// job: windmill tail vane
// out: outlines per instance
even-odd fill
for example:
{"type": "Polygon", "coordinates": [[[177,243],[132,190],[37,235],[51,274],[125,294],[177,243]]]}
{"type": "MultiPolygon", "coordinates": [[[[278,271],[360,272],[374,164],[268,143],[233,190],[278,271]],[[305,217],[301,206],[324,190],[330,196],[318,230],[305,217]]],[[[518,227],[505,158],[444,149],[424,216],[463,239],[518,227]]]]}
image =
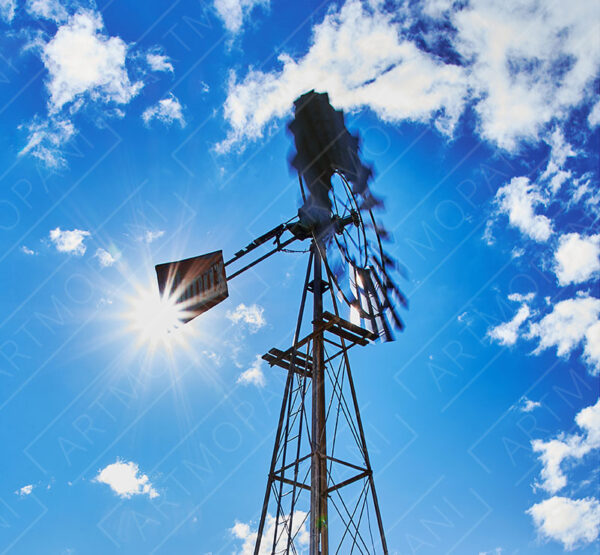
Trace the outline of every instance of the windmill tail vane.
{"type": "Polygon", "coordinates": [[[287,376],[254,552],[327,554],[331,553],[389,553],[348,354],[353,346],[367,346],[377,340],[392,341],[393,331],[405,328],[395,304],[407,307],[407,300],[391,277],[402,269],[382,246],[390,237],[373,213],[384,205],[368,188],[374,170],[360,159],[360,138],[346,130],[343,113],[332,108],[327,94],[310,91],[294,101],[295,118],[289,125],[296,151],[290,163],[298,173],[303,202],[296,216],[261,235],[225,261],[221,251],[156,266],[160,294],[185,306],[184,322],[188,322],[228,298],[227,282],[277,253],[289,251],[292,243],[309,241],[308,262],[292,345],[285,349],[271,348],[262,358],[270,364],[286,370],[287,376]],[[342,318],[340,308],[350,311],[350,320],[342,318]]]}

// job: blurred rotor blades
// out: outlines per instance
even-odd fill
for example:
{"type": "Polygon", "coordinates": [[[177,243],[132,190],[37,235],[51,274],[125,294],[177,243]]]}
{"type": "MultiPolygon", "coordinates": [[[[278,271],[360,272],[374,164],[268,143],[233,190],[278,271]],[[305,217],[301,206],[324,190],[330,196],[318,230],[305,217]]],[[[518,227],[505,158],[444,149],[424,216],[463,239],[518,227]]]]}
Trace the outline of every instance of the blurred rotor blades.
{"type": "Polygon", "coordinates": [[[353,184],[353,191],[362,196],[368,195],[368,182],[372,175],[372,169],[361,162],[359,154],[359,138],[349,133],[345,126],[343,112],[334,109],[329,102],[328,93],[317,93],[313,90],[297,98],[294,103],[295,115],[294,119],[288,126],[294,137],[296,152],[290,163],[304,179],[309,195],[299,211],[300,220],[306,225],[319,226],[329,223],[332,213],[332,205],[329,193],[331,189],[331,176],[337,171],[353,184]]]}

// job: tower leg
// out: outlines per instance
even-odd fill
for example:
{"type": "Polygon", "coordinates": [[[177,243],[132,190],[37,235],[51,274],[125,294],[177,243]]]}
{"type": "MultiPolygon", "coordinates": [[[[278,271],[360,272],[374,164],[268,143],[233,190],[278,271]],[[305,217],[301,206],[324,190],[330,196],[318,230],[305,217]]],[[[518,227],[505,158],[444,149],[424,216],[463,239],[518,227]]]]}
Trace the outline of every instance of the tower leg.
{"type": "Polygon", "coordinates": [[[327,450],[326,435],[325,372],[323,334],[322,330],[323,298],[322,263],[319,246],[313,243],[314,256],[313,289],[313,369],[312,392],[312,416],[311,489],[310,542],[310,555],[328,555],[328,515],[327,492],[327,450]]]}

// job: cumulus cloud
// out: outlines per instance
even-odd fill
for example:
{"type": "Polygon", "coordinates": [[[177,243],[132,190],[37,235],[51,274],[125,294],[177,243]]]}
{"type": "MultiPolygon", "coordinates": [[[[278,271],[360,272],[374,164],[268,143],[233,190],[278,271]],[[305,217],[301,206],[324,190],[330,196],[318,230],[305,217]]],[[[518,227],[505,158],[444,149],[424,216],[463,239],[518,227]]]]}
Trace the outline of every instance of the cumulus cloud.
{"type": "Polygon", "coordinates": [[[160,100],[156,105],[148,107],[142,114],[142,118],[147,125],[153,120],[155,119],[166,125],[171,125],[176,122],[182,127],[186,125],[181,104],[177,98],[171,93],[165,98],[160,100]]]}
{"type": "Polygon", "coordinates": [[[145,85],[141,79],[131,79],[127,64],[139,67],[141,61],[145,70],[173,72],[173,67],[168,57],[156,48],[144,53],[135,52],[133,46],[117,36],[110,36],[105,29],[101,13],[92,9],[86,9],[56,0],[27,0],[25,7],[27,13],[34,18],[51,20],[58,26],[55,34],[49,37],[42,33],[37,34],[28,47],[38,53],[47,71],[46,86],[49,95],[47,105],[48,111],[45,117],[35,116],[29,124],[21,126],[28,131],[27,145],[21,150],[20,155],[31,154],[52,168],[66,164],[61,150],[76,132],[73,122],[74,116],[88,106],[102,107],[104,116],[124,117],[123,106],[129,103],[145,85]]]}
{"type": "Polygon", "coordinates": [[[236,382],[246,385],[254,385],[258,387],[264,387],[266,381],[262,369],[262,365],[263,361],[259,354],[255,359],[250,368],[241,373],[236,382]]]}
{"type": "Polygon", "coordinates": [[[42,59],[49,73],[47,87],[50,94],[49,107],[51,113],[56,113],[67,103],[71,102],[78,97],[86,95],[93,100],[110,101],[120,104],[128,103],[139,91],[143,86],[142,82],[130,82],[125,63],[128,46],[121,38],[108,36],[103,33],[104,25],[100,14],[89,10],[83,10],[70,17],[66,23],[58,28],[55,36],[43,47],[42,59]]]}
{"type": "Polygon", "coordinates": [[[38,253],[32,249],[31,249],[25,245],[22,245],[20,248],[21,252],[22,252],[25,254],[30,256],[37,255],[38,253]]]}
{"type": "Polygon", "coordinates": [[[266,325],[266,320],[264,316],[264,308],[256,304],[254,304],[247,306],[241,302],[234,311],[228,311],[226,314],[227,318],[236,323],[242,322],[248,325],[249,329],[253,333],[266,325]]]}
{"type": "Polygon", "coordinates": [[[147,495],[151,499],[160,496],[154,488],[149,480],[148,476],[140,473],[138,463],[121,461],[117,460],[116,462],[108,465],[100,471],[93,481],[106,484],[121,498],[129,498],[135,495],[147,495]]]}
{"type": "Polygon", "coordinates": [[[472,106],[477,116],[477,129],[482,137],[506,150],[515,151],[522,141],[538,142],[558,122],[564,121],[574,109],[594,98],[593,83],[598,74],[600,50],[587,47],[595,40],[597,15],[592,2],[579,2],[566,14],[562,4],[515,0],[497,3],[480,0],[464,3],[435,0],[392,12],[384,2],[364,2],[348,0],[337,10],[330,10],[321,22],[315,25],[308,51],[299,57],[284,53],[278,57],[279,66],[269,72],[250,68],[244,77],[231,76],[224,113],[231,126],[231,133],[218,147],[223,152],[234,144],[259,137],[270,122],[289,113],[293,100],[301,93],[312,88],[329,91],[334,106],[348,110],[371,108],[382,120],[396,122],[404,120],[435,123],[441,132],[450,133],[467,106],[472,106]],[[422,45],[435,42],[436,35],[455,52],[446,57],[422,45]],[[426,33],[414,30],[413,22],[434,18],[426,33]]]}
{"type": "Polygon", "coordinates": [[[22,497],[26,496],[31,494],[34,487],[32,484],[31,484],[21,487],[14,493],[22,497]]]}
{"type": "Polygon", "coordinates": [[[527,512],[532,517],[537,530],[542,538],[554,540],[562,543],[565,549],[569,551],[586,545],[594,541],[598,538],[600,527],[600,504],[596,498],[572,499],[566,497],[554,496],[532,506],[527,512]]]}
{"type": "Polygon", "coordinates": [[[526,336],[530,339],[538,339],[538,346],[533,353],[538,353],[548,348],[555,347],[559,356],[565,356],[582,343],[584,350],[584,358],[593,374],[600,374],[600,348],[597,343],[600,335],[600,299],[582,293],[575,297],[561,301],[554,305],[551,312],[543,317],[539,322],[532,323],[526,336]]]}
{"type": "Polygon", "coordinates": [[[600,448],[600,398],[596,404],[583,409],[576,415],[575,420],[578,426],[585,433],[581,434],[574,433],[569,435],[561,434],[556,438],[546,441],[537,439],[532,441],[533,452],[539,453],[539,459],[542,464],[541,477],[542,481],[535,484],[549,493],[556,493],[567,485],[567,478],[562,469],[563,463],[568,460],[577,461],[581,459],[592,451],[600,448]]]}
{"type": "MultiPolygon", "coordinates": [[[[243,542],[236,555],[253,555],[255,544],[258,536],[257,532],[252,530],[249,524],[237,522],[230,530],[233,537],[243,542]]],[[[294,516],[292,534],[296,547],[307,549],[309,544],[310,536],[306,525],[307,519],[307,513],[300,511],[294,511],[294,516]]],[[[275,533],[275,517],[267,514],[265,522],[265,527],[261,542],[259,555],[268,555],[272,553],[275,533]]],[[[275,545],[275,551],[285,550],[287,544],[288,538],[286,530],[282,529],[280,516],[278,533],[279,537],[275,545]]]]}
{"type": "Polygon", "coordinates": [[[314,27],[310,47],[307,53],[297,60],[285,53],[279,56],[280,69],[270,72],[251,69],[240,81],[235,73],[231,72],[225,106],[225,116],[232,128],[227,139],[218,145],[217,151],[225,151],[242,140],[259,138],[270,121],[288,114],[296,97],[312,88],[322,92],[327,91],[334,106],[348,110],[370,107],[383,121],[394,122],[405,120],[434,123],[442,132],[451,133],[461,113],[467,89],[463,68],[443,62],[419,49],[414,43],[400,36],[400,30],[391,13],[369,8],[358,0],[348,0],[338,12],[329,12],[322,22],[314,27]]]}
{"type": "Polygon", "coordinates": [[[600,273],[600,234],[588,236],[583,236],[578,233],[569,233],[561,236],[559,239],[558,247],[554,255],[555,264],[554,269],[560,285],[576,284],[585,282],[596,276],[600,273]]]}
{"type": "Polygon", "coordinates": [[[49,236],[51,241],[59,252],[63,252],[81,256],[86,252],[86,245],[83,243],[86,237],[91,236],[88,231],[76,229],[70,230],[62,230],[58,227],[50,231],[49,236]]]}
{"type": "MultiPolygon", "coordinates": [[[[533,450],[537,453],[542,466],[540,482],[536,482],[535,486],[549,492],[552,496],[530,507],[526,512],[533,518],[534,524],[541,538],[561,542],[566,550],[570,550],[587,545],[597,539],[600,531],[600,502],[594,497],[578,499],[554,495],[568,484],[565,469],[571,469],[582,462],[585,456],[600,449],[600,397],[596,403],[579,411],[574,419],[581,432],[568,434],[561,433],[556,437],[547,441],[537,439],[532,441],[533,450]]],[[[583,480],[582,485],[589,484],[592,480],[583,480]]]]}
{"type": "Polygon", "coordinates": [[[238,33],[241,29],[244,20],[256,6],[268,7],[270,0],[214,0],[214,7],[219,17],[223,22],[227,30],[233,33],[238,33]]]}
{"type": "Polygon", "coordinates": [[[508,0],[504,2],[490,2],[483,0],[474,0],[465,7],[452,13],[451,20],[457,31],[454,42],[458,51],[468,62],[470,84],[477,99],[475,107],[482,136],[505,149],[514,150],[521,140],[536,141],[543,128],[554,120],[566,117],[570,109],[593,97],[593,80],[597,76],[600,59],[600,50],[590,51],[589,45],[594,43],[597,30],[593,4],[586,2],[574,3],[568,13],[560,3],[539,3],[520,0],[508,0]]]}
{"type": "Polygon", "coordinates": [[[14,17],[15,12],[16,8],[16,0],[0,0],[0,16],[5,22],[10,23],[14,17]]]}
{"type": "Polygon", "coordinates": [[[528,304],[534,297],[534,293],[522,294],[515,293],[508,296],[509,300],[522,303],[514,317],[509,321],[492,328],[488,332],[488,336],[502,345],[510,346],[515,344],[519,336],[518,333],[522,325],[531,315],[531,311],[528,304]]]}
{"type": "Polygon", "coordinates": [[[99,263],[101,267],[109,267],[116,263],[120,257],[120,252],[111,253],[103,248],[98,248],[95,253],[94,257],[97,258],[99,263]]]}
{"type": "Polygon", "coordinates": [[[546,200],[542,195],[538,186],[530,181],[527,177],[514,177],[510,182],[499,189],[496,194],[495,199],[498,213],[507,215],[511,226],[515,227],[527,236],[539,242],[545,242],[553,232],[552,222],[546,216],[534,213],[537,206],[546,204],[546,200]]]}

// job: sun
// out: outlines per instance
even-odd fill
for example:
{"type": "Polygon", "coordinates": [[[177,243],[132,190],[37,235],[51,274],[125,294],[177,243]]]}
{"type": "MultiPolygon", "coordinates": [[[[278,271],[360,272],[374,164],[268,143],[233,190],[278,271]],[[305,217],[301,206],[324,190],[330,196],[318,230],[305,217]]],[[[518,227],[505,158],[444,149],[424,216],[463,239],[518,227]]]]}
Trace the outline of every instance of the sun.
{"type": "Polygon", "coordinates": [[[155,284],[144,286],[136,283],[133,294],[125,299],[127,307],[124,314],[128,330],[136,337],[136,348],[146,347],[152,352],[161,346],[170,350],[175,344],[186,344],[188,327],[183,324],[185,311],[181,303],[176,302],[174,296],[161,296],[155,284]]]}

